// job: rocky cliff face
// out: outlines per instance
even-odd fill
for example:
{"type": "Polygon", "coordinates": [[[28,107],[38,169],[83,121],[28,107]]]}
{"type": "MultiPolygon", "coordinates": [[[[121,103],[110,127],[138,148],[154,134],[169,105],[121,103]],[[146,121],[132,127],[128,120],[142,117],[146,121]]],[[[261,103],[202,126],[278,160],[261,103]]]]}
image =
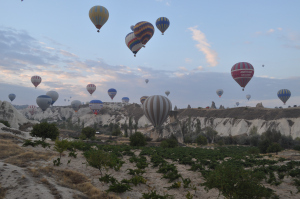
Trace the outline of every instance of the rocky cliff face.
{"type": "Polygon", "coordinates": [[[132,117],[134,125],[136,122],[139,128],[138,130],[148,135],[154,139],[162,138],[166,138],[174,134],[180,142],[183,142],[183,137],[189,134],[197,134],[199,130],[209,126],[216,130],[220,136],[248,134],[251,128],[255,126],[260,134],[271,128],[279,131],[285,135],[291,135],[293,138],[300,137],[300,108],[275,109],[242,107],[227,109],[196,109],[192,108],[186,109],[181,109],[177,111],[172,111],[164,126],[164,128],[158,133],[144,115],[141,106],[138,104],[131,104],[127,105],[122,103],[105,103],[104,106],[99,115],[95,116],[90,110],[88,105],[83,105],[79,111],[76,114],[71,107],[52,107],[48,109],[43,114],[39,109],[35,115],[31,116],[28,110],[24,109],[20,112],[29,119],[33,119],[39,121],[46,119],[49,121],[58,122],[68,120],[72,121],[72,123],[82,123],[86,126],[93,126],[95,123],[105,125],[111,123],[118,123],[122,124],[126,122],[128,124],[129,118],[132,117]],[[187,128],[188,131],[182,131],[183,128],[187,128]]]}
{"type": "MultiPolygon", "coordinates": [[[[0,120],[8,121],[11,127],[17,129],[23,124],[30,122],[30,121],[13,106],[9,102],[5,101],[1,102],[0,100],[0,120]]],[[[31,122],[32,124],[32,121],[31,122]]]]}

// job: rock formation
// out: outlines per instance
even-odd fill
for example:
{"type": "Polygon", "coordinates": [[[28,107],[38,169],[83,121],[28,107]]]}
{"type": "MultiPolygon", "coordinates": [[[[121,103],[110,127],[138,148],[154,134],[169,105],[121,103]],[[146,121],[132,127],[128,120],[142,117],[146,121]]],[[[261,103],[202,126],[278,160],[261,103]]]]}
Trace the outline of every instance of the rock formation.
{"type": "Polygon", "coordinates": [[[212,105],[211,105],[210,109],[216,109],[215,103],[216,102],[212,101],[212,105]]]}
{"type": "Polygon", "coordinates": [[[174,111],[177,111],[177,106],[175,104],[174,111]]]}
{"type": "Polygon", "coordinates": [[[226,108],[222,105],[220,105],[219,109],[224,109],[226,108]]]}
{"type": "Polygon", "coordinates": [[[256,106],[256,108],[264,108],[263,104],[262,106],[262,101],[260,104],[259,102],[256,106]]]}
{"type": "Polygon", "coordinates": [[[188,103],[187,109],[191,109],[191,107],[188,103]]]}

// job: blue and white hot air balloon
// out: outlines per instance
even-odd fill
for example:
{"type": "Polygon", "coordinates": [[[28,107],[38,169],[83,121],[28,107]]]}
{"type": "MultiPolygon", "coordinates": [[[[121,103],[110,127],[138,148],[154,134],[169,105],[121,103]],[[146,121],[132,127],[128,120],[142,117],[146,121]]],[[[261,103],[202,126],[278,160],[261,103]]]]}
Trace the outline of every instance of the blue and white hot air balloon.
{"type": "Polygon", "coordinates": [[[108,90],[108,94],[112,100],[113,100],[113,99],[117,93],[117,90],[113,88],[112,88],[108,90]]]}
{"type": "Polygon", "coordinates": [[[246,94],[246,98],[248,99],[248,102],[251,97],[251,95],[249,94],[247,96],[246,94]]]}
{"type": "Polygon", "coordinates": [[[218,89],[216,92],[219,97],[221,97],[223,93],[223,90],[222,89],[218,89]]]}
{"type": "Polygon", "coordinates": [[[291,94],[291,92],[287,89],[282,89],[278,91],[277,95],[280,100],[285,104],[288,99],[290,98],[291,94]]]}
{"type": "Polygon", "coordinates": [[[51,105],[53,105],[57,100],[59,96],[59,94],[55,91],[49,91],[45,94],[51,97],[52,101],[51,105]]]}
{"type": "Polygon", "coordinates": [[[127,97],[123,97],[122,100],[123,103],[129,103],[129,98],[127,97]]]}
{"type": "Polygon", "coordinates": [[[14,94],[9,94],[8,97],[11,101],[12,102],[16,97],[16,95],[14,94]]]}
{"type": "Polygon", "coordinates": [[[36,101],[37,105],[41,108],[43,112],[50,106],[52,102],[52,98],[50,96],[46,95],[41,95],[37,97],[36,101]]]}
{"type": "Polygon", "coordinates": [[[100,100],[93,100],[89,102],[89,106],[91,110],[92,110],[95,115],[97,115],[103,107],[103,102],[100,100]]]}

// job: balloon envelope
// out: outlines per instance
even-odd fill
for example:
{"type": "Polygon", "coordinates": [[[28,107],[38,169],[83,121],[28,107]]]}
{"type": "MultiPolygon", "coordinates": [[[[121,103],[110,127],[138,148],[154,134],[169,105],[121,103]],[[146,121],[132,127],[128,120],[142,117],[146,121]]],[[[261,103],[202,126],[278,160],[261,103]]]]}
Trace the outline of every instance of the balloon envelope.
{"type": "Polygon", "coordinates": [[[222,89],[218,89],[216,92],[219,97],[221,97],[223,93],[223,90],[222,89]]]}
{"type": "Polygon", "coordinates": [[[31,115],[33,115],[35,113],[36,107],[35,105],[32,105],[28,106],[28,109],[31,115]]]}
{"type": "Polygon", "coordinates": [[[95,90],[96,90],[96,86],[93,84],[88,84],[86,88],[88,92],[92,95],[95,90]]]}
{"type": "Polygon", "coordinates": [[[101,28],[107,21],[109,17],[109,13],[107,9],[105,7],[101,6],[94,6],[90,9],[89,14],[90,19],[95,26],[98,30],[98,33],[101,28]]]}
{"type": "Polygon", "coordinates": [[[145,45],[152,37],[154,33],[154,27],[151,23],[144,21],[142,21],[138,23],[134,26],[134,35],[139,39],[141,43],[145,45]]]}
{"type": "Polygon", "coordinates": [[[103,107],[103,102],[100,100],[93,100],[89,102],[89,106],[91,110],[92,110],[95,115],[97,115],[103,107]]]}
{"type": "Polygon", "coordinates": [[[133,32],[134,30],[134,25],[131,25],[130,28],[133,32]]]}
{"type": "Polygon", "coordinates": [[[78,100],[74,100],[71,102],[71,106],[76,113],[80,108],[81,106],[81,102],[78,100]]]}
{"type": "Polygon", "coordinates": [[[164,17],[161,17],[157,19],[156,22],[156,27],[162,32],[162,36],[164,33],[168,28],[170,24],[170,22],[168,18],[164,17]]]}
{"type": "Polygon", "coordinates": [[[11,101],[12,102],[16,97],[16,95],[14,94],[9,94],[8,97],[11,101]]]}
{"type": "Polygon", "coordinates": [[[239,102],[236,102],[236,105],[239,106],[239,102]]]}
{"type": "Polygon", "coordinates": [[[170,100],[166,97],[159,95],[153,95],[155,96],[151,96],[146,99],[143,105],[144,114],[153,125],[155,127],[159,127],[164,123],[168,116],[170,110],[171,112],[172,108],[172,105],[170,100]]]}
{"type": "Polygon", "coordinates": [[[59,94],[55,91],[49,91],[45,94],[49,96],[50,96],[52,100],[51,105],[53,105],[57,100],[59,96],[59,94]]]}
{"type": "Polygon", "coordinates": [[[108,90],[108,94],[111,98],[113,101],[113,99],[117,93],[117,90],[113,88],[112,88],[108,90]]]}
{"type": "Polygon", "coordinates": [[[49,96],[45,95],[41,95],[37,97],[36,101],[37,105],[41,108],[43,112],[50,106],[52,102],[52,98],[49,96]]]}
{"type": "Polygon", "coordinates": [[[149,79],[145,79],[145,82],[148,83],[149,81],[149,79]]]}
{"type": "Polygon", "coordinates": [[[140,99],[140,101],[143,105],[144,102],[148,97],[149,96],[142,96],[140,99]]]}
{"type": "Polygon", "coordinates": [[[279,99],[285,104],[288,99],[290,98],[291,94],[291,92],[287,89],[283,89],[279,90],[277,94],[279,99]]]}
{"type": "Polygon", "coordinates": [[[167,97],[170,93],[170,91],[165,91],[165,95],[166,93],[167,97]]]}
{"type": "Polygon", "coordinates": [[[36,87],[41,83],[42,79],[40,76],[32,76],[31,79],[32,84],[36,87]]]}
{"type": "Polygon", "coordinates": [[[250,81],[254,74],[254,68],[250,63],[244,62],[240,62],[236,64],[231,68],[231,74],[233,78],[243,89],[244,91],[244,88],[248,83],[250,81]]]}
{"type": "Polygon", "coordinates": [[[134,34],[132,31],[131,33],[127,34],[125,38],[125,43],[129,49],[133,52],[134,56],[136,56],[136,53],[144,46],[140,41],[134,34]]]}
{"type": "Polygon", "coordinates": [[[246,94],[246,98],[249,100],[251,97],[252,96],[248,94],[247,96],[246,94]]]}
{"type": "Polygon", "coordinates": [[[129,102],[129,98],[127,97],[123,97],[122,100],[123,103],[128,103],[129,102]]]}

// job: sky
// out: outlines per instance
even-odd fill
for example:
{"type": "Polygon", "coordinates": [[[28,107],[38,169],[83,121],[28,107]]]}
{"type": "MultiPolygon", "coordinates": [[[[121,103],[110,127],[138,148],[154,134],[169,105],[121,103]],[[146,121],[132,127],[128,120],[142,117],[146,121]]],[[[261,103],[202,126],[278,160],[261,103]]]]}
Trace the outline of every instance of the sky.
{"type": "Polygon", "coordinates": [[[107,93],[108,88],[115,88],[118,92],[113,102],[120,102],[123,97],[130,97],[130,103],[139,103],[140,96],[165,95],[166,90],[170,91],[169,98],[174,106],[185,108],[190,104],[193,108],[210,106],[213,100],[217,106],[234,107],[237,101],[242,106],[254,106],[261,101],[265,107],[300,105],[300,38],[299,13],[300,0],[253,0],[249,1],[231,0],[217,0],[213,1],[195,0],[104,0],[100,1],[92,0],[87,1],[81,0],[63,1],[57,0],[0,0],[0,76],[0,101],[7,101],[10,93],[17,94],[13,104],[20,105],[36,105],[36,98],[51,90],[57,91],[60,95],[55,105],[68,105],[74,99],[85,102],[97,99],[107,102],[111,101],[107,93]],[[171,23],[164,35],[156,28],[153,36],[143,49],[139,51],[135,58],[125,43],[125,36],[131,32],[130,26],[142,21],[147,21],[154,25],[158,17],[167,17],[171,23]],[[250,62],[254,67],[254,76],[244,90],[231,78],[231,67],[237,62],[250,62]],[[87,13],[95,5],[105,6],[109,12],[109,18],[98,34],[87,13]],[[292,94],[286,105],[278,99],[277,92],[281,89],[289,89],[292,94]],[[42,83],[35,89],[30,80],[33,75],[42,76],[42,83]],[[85,86],[90,83],[95,84],[97,88],[92,97],[87,91],[85,86]],[[224,89],[221,99],[216,93],[216,89],[224,89]],[[245,99],[247,94],[252,95],[250,100],[245,99]],[[145,79],[149,79],[149,83],[145,84],[145,79]],[[66,103],[64,99],[71,99],[66,103]]]}

